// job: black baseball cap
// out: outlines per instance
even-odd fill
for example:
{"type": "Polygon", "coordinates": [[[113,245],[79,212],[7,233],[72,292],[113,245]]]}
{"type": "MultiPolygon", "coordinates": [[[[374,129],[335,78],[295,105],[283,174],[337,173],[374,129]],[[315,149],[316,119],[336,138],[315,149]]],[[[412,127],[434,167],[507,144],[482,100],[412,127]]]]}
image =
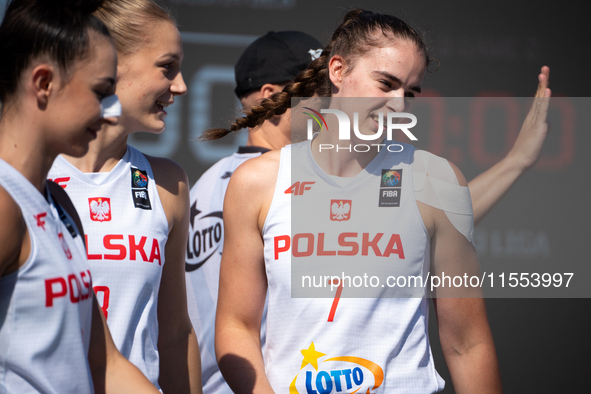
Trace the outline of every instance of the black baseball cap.
{"type": "Polygon", "coordinates": [[[240,97],[253,90],[259,89],[265,84],[270,83],[275,84],[287,82],[295,78],[298,73],[306,69],[310,62],[319,56],[323,47],[314,37],[299,31],[287,31],[277,32],[271,31],[256,40],[248,46],[239,59],[235,66],[235,75],[236,83],[235,94],[240,97]]]}

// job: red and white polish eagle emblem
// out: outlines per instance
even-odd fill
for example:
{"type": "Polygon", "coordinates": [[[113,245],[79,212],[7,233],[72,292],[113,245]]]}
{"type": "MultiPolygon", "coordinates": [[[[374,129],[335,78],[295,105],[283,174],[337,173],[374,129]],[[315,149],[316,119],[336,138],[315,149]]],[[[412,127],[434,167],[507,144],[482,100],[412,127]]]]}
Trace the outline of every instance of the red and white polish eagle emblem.
{"type": "Polygon", "coordinates": [[[349,220],[351,214],[352,200],[331,200],[330,219],[333,221],[342,221],[349,220]]]}
{"type": "Polygon", "coordinates": [[[100,222],[107,221],[111,221],[111,213],[110,198],[102,197],[96,197],[94,198],[89,198],[89,202],[90,214],[91,220],[100,222]]]}

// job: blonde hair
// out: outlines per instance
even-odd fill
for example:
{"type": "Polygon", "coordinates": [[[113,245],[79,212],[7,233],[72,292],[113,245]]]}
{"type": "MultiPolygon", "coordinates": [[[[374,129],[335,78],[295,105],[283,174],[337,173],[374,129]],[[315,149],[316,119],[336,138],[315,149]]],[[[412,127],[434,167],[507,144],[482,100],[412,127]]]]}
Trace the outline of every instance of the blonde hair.
{"type": "Polygon", "coordinates": [[[162,7],[152,0],[105,0],[102,5],[93,14],[106,25],[115,43],[118,53],[122,55],[126,55],[136,52],[145,42],[144,35],[151,22],[164,21],[168,21],[176,26],[176,21],[170,11],[162,7]]]}

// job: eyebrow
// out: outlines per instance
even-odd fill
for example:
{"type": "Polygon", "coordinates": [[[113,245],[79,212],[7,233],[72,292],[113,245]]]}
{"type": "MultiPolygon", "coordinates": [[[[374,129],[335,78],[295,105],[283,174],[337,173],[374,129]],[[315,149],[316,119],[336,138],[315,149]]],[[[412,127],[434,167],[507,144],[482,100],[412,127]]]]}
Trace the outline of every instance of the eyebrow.
{"type": "MultiPolygon", "coordinates": [[[[397,77],[385,71],[375,71],[374,73],[378,74],[391,80],[399,84],[402,84],[402,81],[397,77]]],[[[420,85],[413,85],[415,86],[410,86],[409,89],[414,91],[420,94],[421,93],[421,89],[420,85]]]]}
{"type": "Polygon", "coordinates": [[[171,52],[163,55],[158,58],[159,61],[169,58],[172,58],[173,60],[180,61],[181,57],[181,55],[174,53],[171,52]]]}

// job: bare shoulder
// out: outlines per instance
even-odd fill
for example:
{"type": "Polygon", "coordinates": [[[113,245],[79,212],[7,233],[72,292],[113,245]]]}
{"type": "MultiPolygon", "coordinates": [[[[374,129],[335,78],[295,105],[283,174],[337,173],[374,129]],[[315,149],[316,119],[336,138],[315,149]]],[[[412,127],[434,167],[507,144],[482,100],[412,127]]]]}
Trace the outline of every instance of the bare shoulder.
{"type": "Polygon", "coordinates": [[[2,241],[2,248],[0,248],[0,276],[16,271],[21,263],[28,258],[27,250],[23,250],[23,244],[25,240],[26,232],[26,225],[19,206],[8,192],[0,186],[0,216],[2,219],[0,226],[0,238],[2,241]],[[21,254],[27,254],[21,260],[21,254]]]}
{"type": "Polygon", "coordinates": [[[280,150],[268,152],[258,157],[246,161],[239,166],[233,173],[229,184],[228,189],[240,189],[241,193],[257,200],[264,197],[269,191],[273,192],[279,168],[280,158],[280,150]]]}
{"type": "Polygon", "coordinates": [[[188,180],[185,170],[177,163],[170,159],[145,155],[151,166],[157,185],[159,185],[167,190],[174,186],[178,186],[179,182],[184,183],[188,185],[188,180]]]}
{"type": "Polygon", "coordinates": [[[183,168],[177,163],[172,160],[166,158],[162,158],[145,155],[150,164],[155,180],[159,196],[170,226],[181,221],[188,221],[189,199],[189,187],[188,178],[183,168]]]}
{"type": "Polygon", "coordinates": [[[247,214],[256,219],[259,229],[262,229],[270,205],[273,197],[280,163],[280,150],[266,153],[258,157],[248,160],[243,163],[235,170],[230,179],[224,204],[225,217],[227,212],[239,211],[242,214],[247,214]]]}

